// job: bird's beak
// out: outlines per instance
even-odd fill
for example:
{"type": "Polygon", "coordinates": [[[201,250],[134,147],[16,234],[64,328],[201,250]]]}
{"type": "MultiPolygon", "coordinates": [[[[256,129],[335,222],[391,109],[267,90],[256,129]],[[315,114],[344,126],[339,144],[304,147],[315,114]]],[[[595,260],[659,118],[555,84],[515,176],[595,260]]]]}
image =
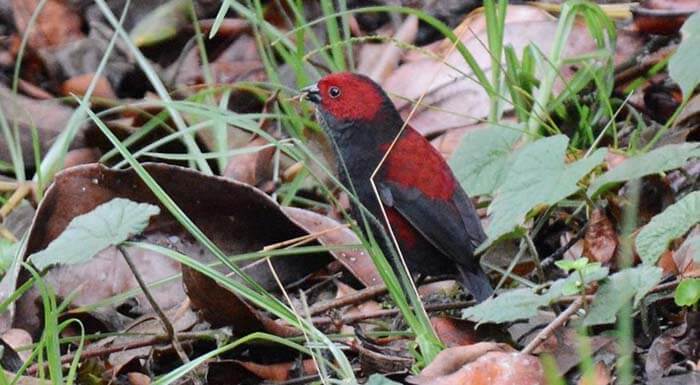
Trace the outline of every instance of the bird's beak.
{"type": "Polygon", "coordinates": [[[301,90],[301,96],[307,100],[317,104],[321,102],[321,97],[319,89],[316,83],[306,87],[302,89],[301,90]]]}

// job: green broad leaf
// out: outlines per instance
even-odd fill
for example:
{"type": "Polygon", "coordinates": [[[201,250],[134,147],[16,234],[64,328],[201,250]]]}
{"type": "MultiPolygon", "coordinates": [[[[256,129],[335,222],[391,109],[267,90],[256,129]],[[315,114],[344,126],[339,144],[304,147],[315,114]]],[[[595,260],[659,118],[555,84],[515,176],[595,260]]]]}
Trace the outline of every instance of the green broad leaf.
{"type": "Polygon", "coordinates": [[[607,150],[599,149],[586,158],[567,165],[564,160],[569,139],[564,135],[558,135],[538,140],[521,149],[516,155],[504,182],[497,191],[494,199],[488,209],[491,221],[487,231],[489,238],[488,244],[503,236],[512,232],[525,221],[527,214],[533,209],[539,206],[551,206],[579,190],[578,181],[591,171],[595,166],[602,162],[607,150]]]}
{"type": "Polygon", "coordinates": [[[633,306],[637,307],[642,298],[659,282],[662,276],[662,270],[658,267],[646,265],[639,265],[638,267],[626,269],[610,276],[601,286],[598,290],[589,312],[584,321],[584,326],[590,326],[602,324],[607,324],[615,322],[617,314],[623,306],[633,299],[634,301],[633,306]]]}
{"type": "Polygon", "coordinates": [[[529,288],[511,290],[495,298],[489,299],[477,305],[463,311],[462,316],[473,321],[481,323],[501,323],[530,318],[537,315],[539,308],[550,304],[563,296],[579,293],[581,287],[604,278],[608,276],[608,268],[602,267],[600,263],[591,263],[583,267],[580,272],[573,272],[569,277],[560,279],[554,282],[546,294],[538,294],[529,288]],[[580,281],[583,274],[583,282],[580,281]]]}
{"type": "Polygon", "coordinates": [[[613,169],[607,172],[595,180],[588,189],[587,193],[591,199],[613,185],[622,182],[675,169],[684,166],[691,158],[700,157],[700,143],[694,142],[687,142],[687,143],[667,145],[653,150],[647,153],[629,158],[613,169]]]}
{"type": "Polygon", "coordinates": [[[670,242],[686,233],[691,227],[700,222],[700,191],[696,191],[687,195],[677,202],[667,208],[661,213],[652,218],[650,222],[641,229],[636,238],[635,243],[636,249],[642,260],[646,264],[652,265],[656,263],[661,254],[667,249],[670,242]]]}
{"type": "Polygon", "coordinates": [[[679,306],[693,306],[700,301],[700,278],[693,278],[689,279],[685,279],[680,282],[675,291],[674,298],[675,303],[679,306]]]}
{"type": "Polygon", "coordinates": [[[521,129],[505,127],[493,126],[472,131],[464,135],[449,162],[462,186],[470,196],[491,195],[504,181],[514,155],[513,147],[520,137],[522,133],[521,129]]]}
{"type": "Polygon", "coordinates": [[[40,270],[55,264],[74,264],[84,262],[109,246],[121,244],[132,235],[140,233],[147,227],[150,217],[160,213],[159,207],[149,204],[135,202],[120,198],[116,198],[97,207],[90,212],[73,218],[65,230],[49,244],[47,248],[30,256],[31,262],[40,270]]]}
{"type": "Polygon", "coordinates": [[[568,273],[569,271],[574,270],[579,270],[584,268],[589,262],[587,258],[579,258],[575,260],[563,260],[555,261],[555,265],[561,269],[568,273]]]}
{"type": "Polygon", "coordinates": [[[189,4],[190,0],[170,0],[154,9],[136,24],[129,34],[135,45],[140,48],[151,46],[167,41],[175,37],[184,27],[190,23],[190,8],[189,4]]]}
{"type": "MultiPolygon", "coordinates": [[[[550,302],[553,302],[557,300],[561,297],[575,294],[579,292],[581,288],[593,282],[601,280],[608,276],[610,270],[606,267],[602,267],[601,263],[596,262],[594,263],[590,263],[580,268],[580,271],[573,271],[568,277],[559,279],[553,282],[547,294],[550,302]],[[583,276],[583,280],[581,280],[581,276],[583,276]]],[[[584,257],[576,261],[583,260],[588,261],[584,257]]]]}
{"type": "Polygon", "coordinates": [[[462,313],[462,317],[480,323],[502,323],[531,318],[537,315],[538,308],[547,304],[549,300],[547,296],[539,295],[535,293],[530,289],[515,289],[466,309],[462,313]]]}
{"type": "Polygon", "coordinates": [[[688,18],[682,27],[681,31],[683,38],[674,55],[670,58],[668,66],[670,76],[680,87],[683,93],[685,100],[689,98],[698,84],[700,84],[700,71],[698,71],[698,64],[700,61],[700,12],[696,12],[688,18]]]}
{"type": "Polygon", "coordinates": [[[365,384],[366,385],[400,385],[400,383],[394,381],[387,378],[383,375],[375,373],[370,376],[365,384]]]}

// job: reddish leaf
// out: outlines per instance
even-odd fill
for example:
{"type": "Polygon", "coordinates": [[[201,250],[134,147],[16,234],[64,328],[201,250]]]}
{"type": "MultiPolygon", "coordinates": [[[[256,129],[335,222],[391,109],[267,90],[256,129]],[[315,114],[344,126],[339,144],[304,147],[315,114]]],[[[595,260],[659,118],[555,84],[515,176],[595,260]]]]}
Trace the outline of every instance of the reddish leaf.
{"type": "MultiPolygon", "coordinates": [[[[90,73],[76,76],[64,81],[61,87],[61,93],[66,96],[74,95],[81,96],[85,95],[90,84],[95,75],[95,74],[90,73]]],[[[92,95],[99,98],[112,99],[116,98],[115,94],[108,80],[104,76],[100,76],[97,81],[92,95]]]]}
{"type": "Polygon", "coordinates": [[[613,224],[602,209],[595,209],[591,214],[587,230],[585,234],[583,248],[583,255],[592,261],[597,261],[607,266],[615,254],[619,241],[613,224]]]}
{"type": "MultiPolygon", "coordinates": [[[[249,371],[262,379],[272,381],[285,381],[291,378],[290,375],[296,368],[297,364],[293,362],[270,364],[260,364],[252,362],[236,361],[237,362],[249,371]]],[[[309,375],[317,373],[316,366],[312,359],[305,359],[302,363],[301,373],[304,375],[309,375]]]]}
{"type": "Polygon", "coordinates": [[[490,343],[479,343],[474,345],[451,348],[442,351],[429,366],[424,369],[419,376],[409,377],[409,383],[423,385],[453,385],[461,384],[484,385],[532,385],[545,384],[544,375],[538,359],[533,356],[510,352],[512,349],[505,345],[490,343]]]}
{"type": "MultiPolygon", "coordinates": [[[[320,215],[308,210],[289,207],[282,208],[286,214],[300,226],[311,234],[318,234],[317,238],[320,243],[327,246],[334,245],[359,245],[361,242],[357,236],[352,230],[328,217],[320,215]]],[[[360,248],[355,248],[344,251],[332,251],[331,254],[362,283],[366,286],[373,286],[381,283],[382,281],[370,257],[366,251],[360,248]]]]}
{"type": "Polygon", "coordinates": [[[39,0],[11,0],[15,20],[15,24],[22,34],[30,32],[29,46],[35,49],[61,45],[79,39],[83,37],[82,28],[82,21],[79,14],[68,6],[67,1],[63,0],[49,0],[46,4],[37,18],[35,23],[30,30],[29,21],[40,2],[39,0]]]}

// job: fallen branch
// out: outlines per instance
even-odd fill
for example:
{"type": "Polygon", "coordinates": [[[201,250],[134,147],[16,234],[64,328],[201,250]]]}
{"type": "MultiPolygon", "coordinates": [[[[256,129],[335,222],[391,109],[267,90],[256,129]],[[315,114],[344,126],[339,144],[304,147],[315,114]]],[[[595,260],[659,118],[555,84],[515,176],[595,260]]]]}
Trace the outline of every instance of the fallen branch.
{"type": "Polygon", "coordinates": [[[534,338],[526,347],[521,350],[521,353],[526,354],[530,354],[544,341],[552,335],[555,331],[566,323],[573,314],[581,308],[584,302],[582,298],[580,297],[569,305],[568,308],[561,313],[534,338]]]}

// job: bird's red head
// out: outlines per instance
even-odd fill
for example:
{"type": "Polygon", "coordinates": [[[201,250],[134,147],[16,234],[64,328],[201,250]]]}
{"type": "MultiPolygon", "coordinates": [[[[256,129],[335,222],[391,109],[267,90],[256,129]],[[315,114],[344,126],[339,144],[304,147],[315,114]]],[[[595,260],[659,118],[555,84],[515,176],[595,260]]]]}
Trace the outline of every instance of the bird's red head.
{"type": "Polygon", "coordinates": [[[340,120],[372,120],[385,102],[386,97],[380,87],[368,77],[361,75],[347,72],[330,74],[324,77],[317,83],[303,90],[307,99],[317,104],[320,110],[340,120]]]}

